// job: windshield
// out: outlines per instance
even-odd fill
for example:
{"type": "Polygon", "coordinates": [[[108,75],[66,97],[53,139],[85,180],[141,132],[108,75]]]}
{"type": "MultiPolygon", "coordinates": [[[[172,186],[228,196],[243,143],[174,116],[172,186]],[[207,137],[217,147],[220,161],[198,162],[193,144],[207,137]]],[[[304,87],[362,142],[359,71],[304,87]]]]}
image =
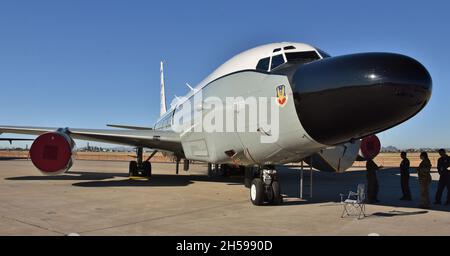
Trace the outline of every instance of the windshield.
{"type": "Polygon", "coordinates": [[[306,63],[307,63],[320,59],[320,56],[314,51],[307,51],[303,52],[290,52],[286,53],[286,57],[288,62],[306,63]]]}
{"type": "Polygon", "coordinates": [[[271,70],[272,70],[281,65],[285,63],[284,59],[282,54],[274,56],[272,58],[271,66],[271,70]]]}

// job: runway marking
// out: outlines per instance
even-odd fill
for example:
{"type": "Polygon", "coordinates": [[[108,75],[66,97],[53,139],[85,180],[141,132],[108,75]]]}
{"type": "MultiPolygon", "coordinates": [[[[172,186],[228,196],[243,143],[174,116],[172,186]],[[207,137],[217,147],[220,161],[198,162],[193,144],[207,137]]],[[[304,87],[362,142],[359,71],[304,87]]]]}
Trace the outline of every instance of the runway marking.
{"type": "Polygon", "coordinates": [[[158,220],[169,218],[186,215],[207,210],[215,209],[244,203],[248,203],[247,199],[242,201],[224,205],[217,206],[198,209],[187,212],[183,212],[183,213],[169,215],[152,218],[142,220],[134,222],[126,223],[118,225],[95,229],[79,232],[79,234],[106,230],[109,229],[117,228],[134,225],[136,224],[158,220]]]}
{"type": "Polygon", "coordinates": [[[44,230],[59,234],[63,235],[67,234],[66,233],[55,230],[48,228],[35,224],[24,221],[18,219],[5,216],[2,215],[1,217],[5,219],[11,220],[14,221],[31,226],[44,230]]]}

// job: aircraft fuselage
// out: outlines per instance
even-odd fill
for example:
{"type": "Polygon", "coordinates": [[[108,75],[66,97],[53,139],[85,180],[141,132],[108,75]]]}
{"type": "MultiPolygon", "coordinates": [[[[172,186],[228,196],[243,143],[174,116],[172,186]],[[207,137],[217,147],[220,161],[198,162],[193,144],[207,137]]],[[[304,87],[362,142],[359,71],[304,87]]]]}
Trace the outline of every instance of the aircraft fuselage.
{"type": "MultiPolygon", "coordinates": [[[[232,163],[242,165],[263,165],[280,164],[297,161],[328,147],[356,141],[367,136],[381,132],[405,121],[419,112],[427,103],[431,95],[432,82],[427,70],[417,61],[407,56],[389,53],[370,53],[354,54],[335,57],[320,56],[321,52],[317,50],[315,59],[313,50],[307,49],[299,52],[281,50],[268,55],[269,59],[267,70],[258,66],[267,57],[263,54],[260,61],[255,61],[253,68],[243,68],[229,72],[215,71],[219,74],[202,84],[189,95],[173,106],[155,125],[155,129],[171,129],[179,132],[183,148],[182,157],[212,163],[232,163]],[[210,130],[204,129],[205,124],[213,123],[214,118],[222,123],[210,130]],[[281,54],[284,58],[284,63],[274,67],[275,58],[281,54]],[[246,118],[240,129],[235,127],[243,114],[246,118]],[[266,126],[278,122],[276,135],[272,126],[266,126]],[[289,53],[292,59],[302,55],[306,58],[289,60],[289,53]],[[258,107],[252,109],[255,102],[258,107]]],[[[233,59],[239,59],[239,55],[233,59]]]]}

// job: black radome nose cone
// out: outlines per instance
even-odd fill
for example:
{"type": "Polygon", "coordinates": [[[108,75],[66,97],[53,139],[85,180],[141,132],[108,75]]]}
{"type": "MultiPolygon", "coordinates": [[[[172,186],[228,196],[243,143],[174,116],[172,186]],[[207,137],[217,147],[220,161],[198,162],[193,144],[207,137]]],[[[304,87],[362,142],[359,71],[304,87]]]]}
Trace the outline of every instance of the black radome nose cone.
{"type": "Polygon", "coordinates": [[[432,85],[432,80],[430,75],[423,65],[411,58],[403,55],[388,53],[362,53],[329,58],[299,66],[292,78],[293,95],[298,116],[303,127],[310,136],[318,142],[327,145],[334,145],[383,131],[404,122],[419,112],[427,103],[431,97],[432,85]]]}

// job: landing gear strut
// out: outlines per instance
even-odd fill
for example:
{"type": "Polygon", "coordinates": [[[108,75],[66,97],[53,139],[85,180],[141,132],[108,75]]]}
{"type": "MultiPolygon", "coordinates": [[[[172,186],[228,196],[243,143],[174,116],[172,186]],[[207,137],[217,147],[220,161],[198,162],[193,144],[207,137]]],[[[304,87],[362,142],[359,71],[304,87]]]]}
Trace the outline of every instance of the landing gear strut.
{"type": "Polygon", "coordinates": [[[143,177],[150,178],[152,174],[152,168],[151,163],[149,160],[156,154],[156,150],[151,154],[149,158],[144,161],[143,160],[143,148],[139,146],[136,150],[136,161],[130,161],[129,166],[129,176],[132,177],[143,177]]]}
{"type": "Polygon", "coordinates": [[[258,206],[262,205],[266,203],[270,204],[275,205],[281,204],[283,200],[281,195],[280,186],[277,173],[274,168],[263,168],[258,171],[251,182],[250,189],[250,199],[253,204],[258,206]]]}

